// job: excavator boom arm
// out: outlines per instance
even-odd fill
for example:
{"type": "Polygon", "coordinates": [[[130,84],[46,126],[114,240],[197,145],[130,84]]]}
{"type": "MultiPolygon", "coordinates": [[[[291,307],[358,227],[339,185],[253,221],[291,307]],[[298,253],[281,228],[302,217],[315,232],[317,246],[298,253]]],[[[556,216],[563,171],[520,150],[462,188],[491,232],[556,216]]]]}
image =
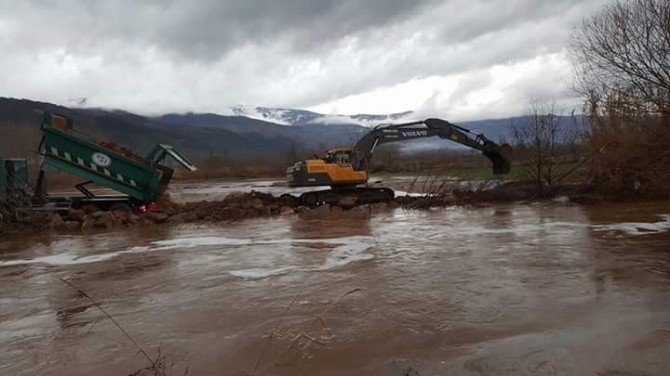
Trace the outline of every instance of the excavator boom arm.
{"type": "Polygon", "coordinates": [[[505,144],[501,146],[481,135],[441,119],[427,119],[423,121],[378,126],[361,138],[355,146],[355,150],[362,154],[363,162],[368,165],[376,148],[382,144],[436,136],[443,139],[447,139],[480,151],[493,162],[493,172],[497,174],[508,173],[510,169],[511,146],[505,144]]]}

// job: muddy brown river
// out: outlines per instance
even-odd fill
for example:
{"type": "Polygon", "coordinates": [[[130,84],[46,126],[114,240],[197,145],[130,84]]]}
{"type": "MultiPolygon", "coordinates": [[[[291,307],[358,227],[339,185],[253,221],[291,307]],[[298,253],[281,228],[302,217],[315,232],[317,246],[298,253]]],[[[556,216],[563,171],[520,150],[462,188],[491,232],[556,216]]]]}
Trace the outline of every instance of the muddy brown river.
{"type": "Polygon", "coordinates": [[[126,375],[147,366],[146,359],[98,309],[59,279],[67,279],[97,300],[151,356],[163,353],[177,375],[222,375],[670,375],[670,203],[616,204],[582,207],[558,202],[548,204],[502,205],[480,208],[458,207],[427,211],[394,209],[354,210],[339,214],[250,220],[233,224],[166,226],[73,234],[46,234],[0,238],[0,375],[126,375]]]}

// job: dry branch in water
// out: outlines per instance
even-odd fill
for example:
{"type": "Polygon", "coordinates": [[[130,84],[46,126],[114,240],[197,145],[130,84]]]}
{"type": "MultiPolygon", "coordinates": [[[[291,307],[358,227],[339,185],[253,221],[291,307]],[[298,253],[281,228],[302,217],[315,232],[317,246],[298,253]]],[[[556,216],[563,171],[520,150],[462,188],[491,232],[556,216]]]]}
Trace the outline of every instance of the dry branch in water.
{"type": "Polygon", "coordinates": [[[445,206],[453,203],[453,181],[447,177],[438,175],[433,175],[431,171],[426,174],[417,174],[409,186],[408,191],[421,192],[422,196],[409,199],[398,198],[401,204],[404,209],[424,209],[436,206],[445,206]]]}
{"type": "MultiPolygon", "coordinates": [[[[282,339],[286,338],[290,341],[289,346],[283,351],[282,356],[297,347],[301,351],[305,351],[314,343],[326,348],[326,344],[322,342],[314,335],[310,332],[300,330],[286,331],[280,331],[279,328],[289,311],[294,305],[300,295],[296,295],[290,304],[286,308],[283,314],[268,336],[266,341],[250,375],[255,375],[262,361],[265,356],[270,345],[271,340],[276,337],[282,339]]],[[[332,334],[326,325],[324,319],[325,315],[333,305],[338,303],[347,296],[356,292],[361,291],[361,288],[355,288],[346,292],[333,301],[327,304],[321,312],[313,320],[311,325],[312,329],[317,323],[321,324],[323,329],[329,332],[329,336],[332,337],[332,334]]]]}
{"type": "Polygon", "coordinates": [[[267,350],[272,339],[275,335],[280,324],[281,324],[291,308],[295,303],[300,295],[296,295],[290,304],[286,308],[282,316],[277,324],[273,329],[269,335],[259,356],[255,364],[251,375],[255,374],[260,364],[264,357],[267,350]]]}
{"type": "MultiPolygon", "coordinates": [[[[137,349],[138,353],[141,353],[149,363],[150,365],[144,368],[130,374],[132,376],[152,375],[157,376],[169,376],[173,375],[174,359],[171,357],[169,368],[167,362],[167,357],[159,350],[155,359],[150,356],[140,345],[120,324],[116,319],[103,308],[99,302],[94,299],[82,289],[73,284],[73,283],[62,278],[58,278],[64,283],[75,290],[79,296],[87,299],[107,317],[121,332],[137,349]]],[[[188,374],[188,368],[185,368],[184,376],[188,374]]]]}

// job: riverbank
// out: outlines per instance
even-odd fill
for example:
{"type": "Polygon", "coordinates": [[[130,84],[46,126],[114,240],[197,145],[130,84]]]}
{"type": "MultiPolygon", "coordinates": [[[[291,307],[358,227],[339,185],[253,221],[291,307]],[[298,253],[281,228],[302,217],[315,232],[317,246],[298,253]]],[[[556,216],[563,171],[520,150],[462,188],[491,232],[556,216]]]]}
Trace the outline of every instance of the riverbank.
{"type": "Polygon", "coordinates": [[[0,234],[27,233],[38,231],[49,231],[71,233],[139,226],[174,225],[189,223],[235,222],[260,217],[289,216],[316,216],[335,215],[350,210],[364,211],[398,207],[410,210],[422,210],[455,206],[484,206],[497,203],[528,203],[534,201],[555,201],[584,205],[595,205],[610,202],[630,201],[667,200],[667,198],[635,196],[629,197],[608,196],[596,193],[585,186],[577,184],[563,184],[539,191],[533,181],[509,181],[489,180],[477,181],[435,177],[421,179],[399,176],[374,178],[370,187],[388,187],[396,191],[396,197],[391,202],[368,205],[357,204],[354,197],[345,197],[338,203],[310,208],[300,204],[299,195],[302,190],[290,189],[274,181],[258,180],[243,182],[229,181],[176,183],[173,187],[173,199],[161,199],[156,210],[145,213],[136,213],[122,210],[102,211],[94,207],[86,207],[59,214],[39,211],[24,217],[20,222],[4,220],[0,222],[0,234]]]}

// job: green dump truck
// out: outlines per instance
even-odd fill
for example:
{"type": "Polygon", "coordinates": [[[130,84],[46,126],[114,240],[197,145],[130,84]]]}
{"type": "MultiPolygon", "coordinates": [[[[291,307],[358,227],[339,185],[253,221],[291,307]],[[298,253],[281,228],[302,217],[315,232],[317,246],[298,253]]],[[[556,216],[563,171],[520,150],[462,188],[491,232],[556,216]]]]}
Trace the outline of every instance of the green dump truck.
{"type": "MultiPolygon", "coordinates": [[[[93,205],[105,210],[115,205],[124,205],[133,210],[144,210],[155,201],[162,192],[166,190],[174,170],[162,162],[171,158],[177,165],[193,172],[196,168],[185,156],[168,144],[157,144],[146,157],[141,157],[134,152],[114,143],[96,140],[75,130],[71,119],[59,114],[45,114],[41,126],[43,135],[38,152],[40,169],[34,193],[31,198],[32,206],[54,206],[58,208],[80,207],[86,205],[93,205]],[[83,195],[74,197],[50,196],[45,192],[45,170],[46,166],[77,176],[85,181],[75,186],[83,195]],[[116,191],[122,195],[95,195],[87,187],[90,183],[116,191]]],[[[0,159],[0,197],[16,199],[18,190],[27,192],[27,181],[28,171],[26,159],[0,159]]]]}

